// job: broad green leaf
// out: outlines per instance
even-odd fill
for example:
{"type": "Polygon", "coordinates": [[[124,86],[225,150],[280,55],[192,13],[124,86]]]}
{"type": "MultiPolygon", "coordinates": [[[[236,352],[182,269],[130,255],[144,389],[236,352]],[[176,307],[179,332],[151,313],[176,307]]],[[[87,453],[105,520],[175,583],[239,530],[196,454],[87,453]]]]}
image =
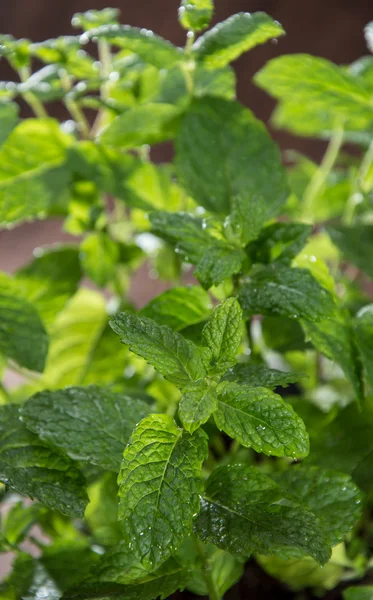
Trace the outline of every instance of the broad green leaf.
{"type": "Polygon", "coordinates": [[[74,13],[72,20],[72,27],[83,29],[85,31],[99,27],[105,25],[109,25],[116,24],[118,20],[120,13],[119,9],[113,8],[107,8],[100,10],[89,10],[82,13],[74,13]]]}
{"type": "Polygon", "coordinates": [[[179,406],[179,417],[184,427],[188,432],[192,433],[207,421],[210,416],[217,408],[217,394],[215,388],[203,382],[200,382],[193,385],[187,386],[183,391],[179,406]]]}
{"type": "Polygon", "coordinates": [[[338,363],[342,369],[345,375],[352,385],[358,401],[363,399],[363,393],[361,375],[361,367],[357,355],[358,353],[354,342],[351,325],[348,321],[337,315],[335,318],[326,319],[316,322],[312,322],[304,320],[301,323],[307,338],[319,352],[323,353],[328,358],[338,363]]]}
{"type": "Polygon", "coordinates": [[[166,325],[177,331],[189,326],[205,320],[209,317],[211,310],[211,302],[208,294],[201,288],[197,286],[189,287],[175,287],[164,292],[150,301],[145,307],[140,310],[140,315],[154,320],[161,325],[166,325]]]}
{"type": "Polygon", "coordinates": [[[214,413],[214,417],[217,427],[246,447],[251,447],[257,452],[262,452],[268,455],[280,456],[301,457],[307,456],[309,449],[309,441],[305,426],[301,418],[294,412],[293,408],[278,395],[263,387],[252,387],[231,382],[224,382],[218,388],[218,408],[214,413]]]}
{"type": "Polygon", "coordinates": [[[136,424],[149,413],[150,407],[144,402],[139,399],[131,398],[120,393],[113,393],[107,388],[95,386],[87,387],[71,387],[61,390],[39,392],[27,401],[21,408],[21,417],[27,428],[34,432],[45,442],[67,454],[72,459],[96,464],[105,469],[119,472],[123,451],[136,424]]]}
{"type": "Polygon", "coordinates": [[[362,308],[356,316],[353,322],[354,331],[355,333],[356,344],[360,353],[366,379],[371,386],[373,386],[373,305],[369,305],[362,308]]]}
{"type": "Polygon", "coordinates": [[[5,142],[9,135],[17,124],[18,120],[18,116],[19,108],[17,104],[13,102],[6,103],[0,103],[0,146],[5,142]]]}
{"type": "Polygon", "coordinates": [[[153,65],[158,68],[169,68],[182,60],[183,54],[181,49],[173,45],[168,41],[158,36],[152,32],[143,28],[141,29],[127,25],[115,25],[105,25],[91,31],[87,39],[91,38],[101,40],[105,40],[116,46],[130,51],[139,56],[146,63],[153,65]]]}
{"type": "MultiPolygon", "coordinates": [[[[144,575],[142,579],[138,580],[126,585],[124,584],[104,580],[93,582],[82,583],[75,588],[70,589],[62,596],[62,600],[154,600],[154,598],[161,600],[165,600],[178,589],[184,589],[188,579],[188,573],[179,564],[175,559],[171,558],[162,565],[155,572],[144,575]]],[[[116,569],[119,580],[127,563],[121,564],[128,559],[128,554],[125,554],[119,550],[117,554],[113,554],[113,559],[117,561],[109,572],[113,577],[116,569]]]]}
{"type": "Polygon", "coordinates": [[[104,144],[111,146],[123,148],[131,148],[147,144],[154,144],[174,138],[176,122],[180,114],[180,110],[176,107],[170,104],[154,103],[148,103],[128,109],[112,121],[103,132],[99,140],[104,144]]]}
{"type": "Polygon", "coordinates": [[[371,93],[364,84],[344,69],[323,58],[315,57],[305,54],[294,54],[278,57],[270,61],[266,65],[254,78],[256,83],[278,99],[286,102],[291,101],[293,107],[297,103],[299,107],[306,106],[306,115],[310,112],[307,107],[312,107],[312,111],[317,115],[323,111],[334,116],[334,128],[355,117],[366,119],[366,123],[372,120],[371,93]]]}
{"type": "Polygon", "coordinates": [[[134,431],[123,455],[123,460],[118,479],[119,489],[119,518],[122,522],[124,535],[134,553],[143,562],[154,567],[169,556],[191,532],[193,519],[199,508],[199,495],[202,490],[200,471],[203,460],[207,457],[207,437],[201,429],[191,435],[178,428],[169,415],[151,415],[141,421],[134,431]]]}
{"type": "Polygon", "coordinates": [[[330,544],[317,520],[311,511],[295,503],[281,504],[282,491],[271,478],[254,467],[238,466],[223,466],[215,470],[207,481],[206,490],[201,503],[201,510],[195,525],[196,534],[203,540],[211,542],[235,555],[246,557],[255,552],[263,554],[275,554],[285,557],[311,556],[321,564],[326,564],[331,554],[330,544]]]}
{"type": "Polygon", "coordinates": [[[45,216],[54,207],[67,200],[67,188],[70,178],[69,170],[63,165],[66,161],[67,149],[73,141],[71,137],[61,132],[57,122],[52,119],[28,119],[21,122],[10,134],[0,150],[0,224],[5,225],[12,224],[32,218],[45,216]]]}
{"type": "Polygon", "coordinates": [[[88,500],[84,486],[84,479],[71,460],[63,457],[47,446],[33,433],[27,430],[25,425],[21,423],[19,416],[19,407],[15,405],[8,405],[0,408],[1,421],[0,426],[0,480],[22,494],[37,499],[50,508],[59,510],[65,514],[76,517],[82,517],[88,500]]]}
{"type": "Polygon", "coordinates": [[[294,223],[279,222],[270,225],[264,228],[256,241],[250,243],[246,250],[250,258],[253,263],[269,263],[274,262],[286,265],[290,265],[292,259],[298,255],[307,242],[307,238],[312,234],[312,226],[302,223],[292,222],[294,223]]]}
{"type": "Polygon", "coordinates": [[[209,352],[204,348],[199,348],[168,327],[159,325],[154,321],[145,317],[139,317],[129,312],[122,312],[113,317],[110,324],[115,333],[119,335],[122,343],[127,344],[131,351],[144,358],[148,362],[167,379],[176,385],[182,387],[200,379],[206,375],[206,363],[209,358],[209,352]]]}
{"type": "Polygon", "coordinates": [[[245,257],[243,250],[239,248],[228,245],[228,244],[217,243],[206,250],[204,254],[197,264],[194,274],[206,290],[214,285],[218,285],[232,276],[240,272],[243,261],[245,257]]]}
{"type": "Polygon", "coordinates": [[[239,348],[242,340],[243,330],[243,321],[241,308],[236,298],[229,298],[217,307],[202,331],[202,344],[211,349],[211,359],[210,368],[213,372],[220,373],[225,371],[235,363],[239,348]]]}
{"type": "Polygon", "coordinates": [[[227,237],[238,241],[244,245],[255,238],[266,221],[276,215],[286,200],[288,193],[286,178],[278,149],[261,122],[256,119],[251,112],[239,104],[217,98],[204,98],[193,102],[183,119],[176,140],[176,165],[182,184],[195,201],[210,211],[224,215],[231,213],[226,225],[227,237]],[[215,169],[218,164],[222,167],[215,169]]]}
{"type": "Polygon", "coordinates": [[[280,265],[264,268],[251,277],[249,282],[241,286],[239,293],[239,299],[245,315],[259,314],[271,316],[281,315],[295,319],[300,318],[316,321],[331,316],[335,308],[334,300],[330,292],[323,288],[307,269],[291,268],[280,265]]]}
{"type": "Polygon", "coordinates": [[[233,15],[226,20],[218,24],[198,39],[193,46],[194,55],[197,61],[201,61],[211,68],[218,68],[224,66],[233,61],[245,52],[258,45],[264,43],[270,39],[283,35],[284,31],[281,25],[266,14],[262,12],[251,13],[240,13],[233,15]]]}
{"type": "Polygon", "coordinates": [[[278,387],[284,387],[297,382],[304,376],[300,373],[290,372],[285,372],[269,368],[263,364],[247,363],[239,363],[235,365],[225,373],[222,379],[226,381],[230,381],[247,385],[251,387],[265,387],[271,389],[278,387]]]}
{"type": "Polygon", "coordinates": [[[51,248],[39,249],[34,260],[19,270],[16,274],[16,280],[23,294],[37,309],[47,327],[51,328],[55,318],[62,310],[71,296],[76,292],[81,275],[77,248],[61,246],[51,248]]]}
{"type": "Polygon", "coordinates": [[[364,225],[361,224],[353,226],[329,226],[327,230],[334,244],[339,248],[342,253],[342,258],[351,262],[356,266],[367,274],[371,278],[373,278],[373,264],[372,260],[373,248],[373,225],[368,224],[364,225]]]}
{"type": "Polygon", "coordinates": [[[35,307],[21,295],[22,287],[18,286],[17,282],[4,274],[0,272],[0,352],[6,357],[12,359],[22,366],[35,371],[42,372],[47,358],[49,339],[40,317],[35,307]]]}
{"type": "Polygon", "coordinates": [[[119,246],[104,232],[93,232],[86,236],[80,246],[80,259],[83,270],[98,286],[103,287],[107,284],[112,281],[115,275],[115,268],[119,258],[119,246]]]}
{"type": "Polygon", "coordinates": [[[213,0],[181,0],[179,11],[179,22],[185,29],[195,31],[200,31],[208,27],[213,14],[214,7],[213,0]]]}
{"type": "Polygon", "coordinates": [[[350,587],[343,591],[343,600],[373,600],[373,586],[368,586],[362,585],[360,586],[354,586],[350,587]]]}

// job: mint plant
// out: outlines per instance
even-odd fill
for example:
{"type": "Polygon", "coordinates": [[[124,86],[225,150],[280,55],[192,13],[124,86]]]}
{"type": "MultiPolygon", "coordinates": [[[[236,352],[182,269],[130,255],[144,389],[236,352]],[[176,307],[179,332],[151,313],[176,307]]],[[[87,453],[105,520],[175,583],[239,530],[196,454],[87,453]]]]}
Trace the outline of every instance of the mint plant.
{"type": "MultiPolygon", "coordinates": [[[[273,58],[255,77],[255,83],[279,101],[271,122],[297,135],[318,137],[328,142],[321,164],[292,151],[283,157],[263,123],[235,99],[235,75],[230,63],[247,50],[285,34],[280,24],[264,13],[240,13],[211,28],[213,0],[181,0],[179,22],[186,31],[185,48],[178,48],[150,31],[120,24],[118,10],[89,11],[72,17],[78,34],[38,43],[1,36],[0,53],[16,72],[15,80],[0,84],[0,225],[9,229],[29,220],[58,217],[77,243],[37,249],[31,261],[12,275],[0,273],[0,474],[3,515],[0,531],[0,552],[13,554],[13,569],[1,585],[0,597],[10,600],[47,597],[51,600],[164,600],[179,590],[219,600],[241,578],[248,559],[294,591],[313,587],[319,596],[339,585],[346,600],[370,599],[373,591],[365,577],[372,567],[373,353],[373,306],[369,297],[373,272],[373,57],[367,56],[349,66],[337,66],[324,59],[303,54],[273,58]],[[172,286],[136,311],[130,284],[140,265],[172,286]],[[152,163],[152,147],[162,142],[173,142],[174,158],[167,164],[152,163]],[[61,123],[51,117],[50,102],[62,102],[67,118],[61,123]],[[20,119],[18,101],[28,104],[35,117],[20,119]],[[352,153],[343,148],[345,141],[356,145],[352,153]]],[[[372,25],[365,30],[369,49],[373,47],[372,25]]]]}

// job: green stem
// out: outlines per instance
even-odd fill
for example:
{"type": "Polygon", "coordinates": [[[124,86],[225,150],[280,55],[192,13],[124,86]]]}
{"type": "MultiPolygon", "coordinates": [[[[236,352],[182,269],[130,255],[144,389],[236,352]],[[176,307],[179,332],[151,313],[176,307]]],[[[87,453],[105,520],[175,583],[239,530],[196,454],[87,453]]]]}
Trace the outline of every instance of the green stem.
{"type": "Polygon", "coordinates": [[[66,107],[77,124],[79,130],[83,138],[89,139],[90,135],[90,126],[88,121],[83,112],[75,101],[71,99],[65,98],[65,103],[66,107]]]}
{"type": "MultiPolygon", "coordinates": [[[[104,80],[100,89],[100,96],[102,100],[107,100],[109,96],[109,89],[110,83],[109,78],[112,66],[112,60],[110,46],[106,40],[98,40],[98,48],[99,58],[101,65],[101,75],[104,80]]],[[[92,137],[96,137],[100,132],[103,126],[106,112],[106,108],[100,108],[92,128],[92,137]]]]}
{"type": "Polygon", "coordinates": [[[312,220],[313,212],[313,204],[315,199],[321,191],[336,161],[343,142],[344,135],[343,128],[338,128],[335,131],[330,141],[325,154],[321,163],[311,180],[304,193],[303,202],[304,207],[303,214],[307,220],[312,220]]]}
{"type": "MultiPolygon", "coordinates": [[[[24,99],[33,111],[36,117],[41,118],[47,118],[48,114],[46,110],[41,102],[33,93],[29,91],[22,94],[24,99]]],[[[31,74],[29,69],[26,67],[22,67],[18,72],[21,82],[24,83],[27,81],[31,74]]]]}
{"type": "Polygon", "coordinates": [[[358,173],[357,177],[360,189],[361,187],[364,191],[364,182],[367,176],[373,161],[373,141],[372,141],[363,157],[358,173]]]}
{"type": "Polygon", "coordinates": [[[197,539],[195,543],[197,551],[203,562],[202,575],[205,582],[210,600],[222,600],[218,589],[211,575],[211,567],[206,556],[203,544],[197,539]]]}

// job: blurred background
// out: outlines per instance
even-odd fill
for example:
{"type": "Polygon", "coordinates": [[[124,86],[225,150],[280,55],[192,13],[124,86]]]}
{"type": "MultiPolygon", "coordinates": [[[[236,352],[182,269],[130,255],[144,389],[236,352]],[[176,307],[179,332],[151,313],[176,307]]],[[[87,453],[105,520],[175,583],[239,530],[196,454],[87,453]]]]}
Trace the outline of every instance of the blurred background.
{"type": "MultiPolygon", "coordinates": [[[[251,83],[252,76],[270,59],[280,54],[303,52],[324,57],[339,64],[350,63],[367,52],[363,34],[364,25],[373,18],[373,4],[368,0],[311,0],[215,0],[215,13],[214,22],[220,21],[239,11],[265,11],[282,24],[287,34],[276,42],[258,46],[234,63],[238,77],[238,98],[255,112],[256,116],[267,122],[274,106],[273,100],[251,83]]],[[[7,33],[19,38],[24,37],[37,41],[77,32],[71,28],[71,18],[74,13],[92,9],[101,9],[109,5],[120,9],[122,14],[121,22],[150,29],[178,45],[185,45],[185,33],[178,24],[177,15],[179,0],[52,0],[0,0],[0,13],[1,33],[7,33]]],[[[35,246],[52,243],[68,237],[60,232],[60,223],[53,221],[21,225],[12,231],[0,231],[0,270],[12,271],[29,259],[35,246]]],[[[295,138],[283,132],[271,131],[283,150],[293,147],[317,159],[323,154],[323,142],[295,138]]],[[[134,293],[135,298],[140,305],[148,299],[140,280],[134,293]]],[[[0,64],[0,78],[4,80],[11,79],[14,75],[3,60],[0,64]]],[[[62,119],[66,116],[60,105],[48,106],[49,113],[62,119]]],[[[22,116],[28,116],[27,108],[23,107],[22,116]]],[[[162,151],[158,157],[162,161],[162,151]]]]}

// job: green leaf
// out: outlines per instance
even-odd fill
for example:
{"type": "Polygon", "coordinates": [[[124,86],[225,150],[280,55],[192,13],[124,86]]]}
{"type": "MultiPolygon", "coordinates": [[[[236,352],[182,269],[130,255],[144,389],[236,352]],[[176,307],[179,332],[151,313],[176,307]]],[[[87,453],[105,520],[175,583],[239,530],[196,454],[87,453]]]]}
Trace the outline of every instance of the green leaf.
{"type": "Polygon", "coordinates": [[[61,596],[61,591],[55,582],[41,563],[24,552],[20,552],[12,564],[12,572],[5,582],[1,584],[0,592],[4,599],[9,600],[30,600],[48,594],[48,600],[60,600],[61,596]]]}
{"type": "Polygon", "coordinates": [[[204,348],[199,348],[168,327],[159,325],[150,319],[143,317],[139,317],[129,312],[122,312],[114,317],[110,322],[110,326],[121,337],[121,342],[127,345],[131,351],[144,358],[148,362],[167,379],[176,385],[182,387],[207,375],[205,365],[209,358],[209,352],[204,348]]]}
{"type": "Polygon", "coordinates": [[[265,387],[270,389],[274,389],[277,387],[284,387],[297,382],[304,376],[300,373],[296,373],[291,371],[287,372],[271,369],[264,365],[252,363],[239,363],[235,365],[225,373],[222,379],[225,381],[230,381],[250,386],[251,387],[265,387]]]}
{"type": "Polygon", "coordinates": [[[216,390],[204,382],[200,382],[193,385],[187,386],[183,391],[179,406],[179,417],[184,427],[188,432],[192,433],[208,420],[210,416],[217,408],[217,397],[216,390]]]}
{"type": "Polygon", "coordinates": [[[48,546],[44,547],[43,553],[39,560],[48,573],[53,579],[61,590],[65,590],[78,583],[88,575],[91,569],[96,568],[99,561],[99,555],[90,548],[86,539],[80,539],[74,540],[68,539],[67,541],[59,540],[48,546]]]}
{"type": "Polygon", "coordinates": [[[20,295],[20,289],[15,281],[0,272],[0,352],[6,357],[13,359],[20,365],[34,371],[42,372],[47,358],[49,339],[39,315],[34,306],[20,295]]]}
{"type": "Polygon", "coordinates": [[[308,238],[312,232],[312,226],[307,224],[294,222],[292,223],[278,222],[265,227],[260,234],[257,240],[250,243],[246,250],[250,258],[252,263],[263,263],[265,264],[273,262],[290,265],[293,258],[295,258],[306,244],[308,238]]]}
{"type": "Polygon", "coordinates": [[[14,503],[7,514],[2,527],[4,535],[9,543],[13,545],[19,545],[24,539],[33,525],[37,522],[40,513],[43,509],[40,504],[34,503],[29,506],[25,506],[22,501],[14,503]]]}
{"type": "Polygon", "coordinates": [[[116,24],[118,20],[120,13],[119,9],[113,8],[107,8],[100,10],[89,10],[83,13],[74,13],[72,20],[72,27],[83,29],[85,31],[99,27],[105,25],[109,25],[116,24]]]}
{"type": "Polygon", "coordinates": [[[80,259],[82,267],[85,272],[98,286],[103,287],[107,284],[112,281],[115,275],[115,268],[119,258],[119,246],[104,232],[93,232],[86,236],[80,246],[80,259]]]}
{"type": "Polygon", "coordinates": [[[128,50],[137,55],[146,63],[153,65],[158,68],[169,68],[182,60],[183,54],[181,49],[176,47],[166,40],[155,34],[151,31],[141,28],[141,29],[127,25],[115,25],[101,26],[91,32],[87,39],[101,40],[105,40],[116,46],[128,50]]]}
{"type": "Polygon", "coordinates": [[[61,132],[57,122],[52,119],[29,119],[21,122],[10,134],[0,150],[0,225],[14,224],[27,219],[44,216],[55,206],[67,200],[67,188],[70,178],[69,172],[64,165],[66,161],[67,150],[73,139],[61,132]]]}
{"type": "Polygon", "coordinates": [[[225,225],[228,239],[238,240],[243,245],[255,238],[266,221],[277,214],[287,197],[288,189],[285,174],[278,149],[270,137],[263,124],[255,118],[251,112],[240,105],[220,98],[204,98],[200,100],[194,100],[183,119],[176,139],[176,165],[181,182],[189,194],[200,204],[210,211],[224,215],[231,213],[225,225]],[[218,163],[222,168],[215,169],[218,163]]]}
{"type": "Polygon", "coordinates": [[[182,540],[191,533],[193,519],[199,508],[199,494],[202,490],[200,471],[203,460],[207,457],[207,437],[201,429],[191,435],[178,428],[169,415],[151,415],[141,421],[135,430],[123,455],[123,460],[118,479],[119,487],[119,518],[122,522],[124,535],[135,555],[139,557],[144,564],[149,564],[153,567],[166,559],[180,544],[182,540]]]}
{"type": "Polygon", "coordinates": [[[149,413],[150,407],[143,401],[129,397],[119,393],[113,393],[108,388],[93,386],[86,387],[71,387],[53,392],[45,391],[38,393],[28,400],[21,408],[21,415],[26,427],[38,435],[40,439],[64,452],[72,459],[96,464],[105,469],[118,472],[124,450],[132,431],[138,422],[149,413]]]}
{"type": "Polygon", "coordinates": [[[373,305],[371,304],[362,308],[354,319],[353,324],[355,334],[356,344],[359,350],[364,370],[365,376],[370,386],[373,386],[373,305]]]}
{"type": "Polygon", "coordinates": [[[243,261],[245,257],[244,253],[241,249],[225,244],[217,244],[207,249],[204,255],[197,264],[194,274],[206,290],[214,285],[218,285],[232,276],[240,272],[243,261]]]}
{"type": "Polygon", "coordinates": [[[306,336],[317,350],[322,353],[328,358],[338,363],[342,369],[345,375],[352,385],[358,401],[362,401],[364,396],[362,387],[361,374],[361,368],[358,357],[358,353],[354,343],[351,326],[349,322],[343,318],[336,316],[337,317],[314,322],[302,320],[302,326],[305,332],[306,336]]]}
{"type": "Polygon", "coordinates": [[[201,61],[211,68],[218,68],[224,66],[238,58],[243,53],[260,44],[264,43],[270,39],[283,35],[284,31],[280,24],[265,13],[261,12],[251,13],[240,13],[233,15],[224,21],[215,26],[196,41],[193,47],[194,55],[197,61],[201,61]]]}
{"type": "Polygon", "coordinates": [[[242,340],[243,332],[243,327],[242,310],[236,298],[229,298],[217,307],[202,331],[202,344],[211,349],[211,365],[210,369],[214,372],[219,373],[224,372],[236,362],[236,358],[242,340]]]}
{"type": "Polygon", "coordinates": [[[189,287],[175,287],[164,292],[150,301],[140,312],[140,316],[146,317],[154,320],[161,325],[166,325],[177,331],[194,324],[200,323],[209,317],[211,310],[211,303],[209,295],[201,288],[197,286],[191,286],[189,287]]]}
{"type": "Polygon", "coordinates": [[[341,542],[343,538],[356,524],[361,515],[361,508],[362,494],[348,475],[339,472],[301,465],[297,465],[274,477],[276,481],[284,491],[287,496],[306,506],[316,515],[333,546],[341,542]]]}
{"type": "Polygon", "coordinates": [[[224,381],[218,388],[218,408],[214,413],[214,417],[217,427],[244,446],[253,448],[257,452],[262,452],[268,455],[280,456],[301,457],[307,456],[309,449],[309,441],[305,426],[301,418],[294,412],[293,408],[278,395],[263,387],[252,387],[224,381]]]}
{"type": "Polygon", "coordinates": [[[292,106],[305,107],[305,116],[309,114],[308,107],[312,107],[312,112],[317,115],[324,111],[333,117],[335,127],[356,116],[360,119],[365,118],[365,125],[371,121],[373,117],[371,102],[371,93],[367,87],[345,69],[336,65],[325,59],[304,54],[293,54],[291,55],[278,57],[270,61],[266,65],[254,78],[256,83],[276,98],[286,102],[291,101],[292,106]]]}
{"type": "Polygon", "coordinates": [[[1,421],[0,426],[0,480],[20,493],[32,498],[36,498],[51,509],[57,509],[65,514],[76,517],[83,517],[85,507],[88,501],[84,486],[84,479],[80,473],[74,466],[72,461],[57,454],[47,446],[34,434],[26,429],[19,419],[19,407],[15,405],[8,405],[0,408],[1,421]]]}
{"type": "Polygon", "coordinates": [[[170,104],[160,103],[149,103],[130,108],[114,119],[106,128],[100,137],[101,142],[108,145],[123,148],[131,148],[147,144],[156,144],[173,138],[175,134],[175,130],[176,122],[180,114],[180,109],[170,104]]]}
{"type": "Polygon", "coordinates": [[[281,504],[283,495],[281,490],[272,479],[254,467],[236,465],[220,467],[214,471],[207,481],[206,489],[201,505],[201,510],[195,525],[196,533],[202,540],[211,542],[235,555],[246,557],[254,552],[284,556],[311,556],[321,564],[325,564],[329,559],[331,552],[329,543],[323,531],[312,512],[301,506],[289,503],[281,504]]]}
{"type": "Polygon", "coordinates": [[[38,249],[35,259],[30,263],[20,269],[16,274],[16,280],[24,297],[28,299],[37,309],[47,327],[51,327],[56,317],[64,307],[71,296],[76,292],[81,276],[78,252],[76,248],[62,246],[43,249],[38,249]]]}
{"type": "Polygon", "coordinates": [[[208,27],[212,17],[214,8],[213,0],[181,0],[181,4],[179,10],[179,21],[182,26],[185,29],[197,32],[207,28],[208,27]]]}
{"type": "Polygon", "coordinates": [[[316,321],[331,316],[335,308],[335,302],[330,292],[323,288],[307,269],[291,268],[280,265],[264,268],[251,277],[249,282],[241,286],[239,293],[239,299],[245,315],[261,314],[272,316],[280,315],[295,319],[300,318],[316,321]]]}
{"type": "MultiPolygon", "coordinates": [[[[162,565],[155,571],[144,576],[142,580],[135,581],[127,585],[103,580],[90,583],[83,583],[76,587],[69,590],[63,595],[62,600],[111,600],[154,600],[154,598],[161,600],[165,600],[178,589],[183,589],[187,582],[188,576],[188,572],[184,571],[177,561],[171,558],[162,565]]],[[[123,553],[120,548],[109,556],[113,557],[113,567],[109,571],[109,565],[106,571],[114,578],[116,571],[119,579],[127,565],[128,555],[123,553]]],[[[104,560],[107,565],[106,560],[106,556],[104,560]]]]}
{"type": "Polygon", "coordinates": [[[371,278],[373,278],[373,266],[372,262],[373,246],[373,225],[369,224],[361,224],[354,226],[331,226],[326,228],[333,242],[341,251],[344,259],[350,261],[356,266],[367,274],[371,278]]]}
{"type": "Polygon", "coordinates": [[[171,244],[175,246],[176,252],[180,254],[184,261],[196,264],[203,258],[207,247],[219,242],[211,236],[204,226],[203,220],[199,218],[189,214],[181,212],[177,213],[172,213],[164,211],[150,212],[149,217],[153,232],[171,244]]]}
{"type": "Polygon", "coordinates": [[[0,146],[4,143],[10,134],[17,124],[18,120],[19,107],[16,103],[12,102],[5,103],[0,103],[0,146]]]}
{"type": "Polygon", "coordinates": [[[343,600],[373,600],[373,586],[366,586],[362,585],[360,586],[354,586],[350,587],[343,591],[343,600]]]}

